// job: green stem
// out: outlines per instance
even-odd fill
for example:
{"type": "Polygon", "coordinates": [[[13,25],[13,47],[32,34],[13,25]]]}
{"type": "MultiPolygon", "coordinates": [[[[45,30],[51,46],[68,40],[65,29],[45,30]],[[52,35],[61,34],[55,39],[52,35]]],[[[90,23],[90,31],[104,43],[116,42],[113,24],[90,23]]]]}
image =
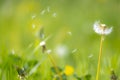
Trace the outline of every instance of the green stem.
{"type": "Polygon", "coordinates": [[[100,68],[101,59],[102,53],[102,48],[104,36],[102,35],[101,35],[100,48],[98,60],[97,72],[96,76],[96,80],[99,80],[100,68]]]}
{"type": "Polygon", "coordinates": [[[61,80],[62,80],[62,78],[58,68],[57,67],[54,61],[54,60],[50,54],[48,54],[48,56],[55,69],[60,79],[61,80]]]}

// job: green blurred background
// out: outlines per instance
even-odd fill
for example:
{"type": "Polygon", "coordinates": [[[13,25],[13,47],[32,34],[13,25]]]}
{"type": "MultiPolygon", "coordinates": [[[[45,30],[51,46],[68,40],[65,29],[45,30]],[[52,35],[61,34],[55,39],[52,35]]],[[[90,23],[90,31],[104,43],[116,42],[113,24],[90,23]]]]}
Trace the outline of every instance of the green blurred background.
{"type": "MultiPolygon", "coordinates": [[[[92,80],[95,80],[95,78],[97,66],[98,55],[99,51],[100,35],[96,34],[93,30],[93,25],[95,21],[99,20],[103,23],[107,24],[109,27],[113,26],[113,30],[111,34],[105,37],[105,39],[103,47],[103,52],[101,66],[101,79],[99,80],[109,80],[110,76],[110,72],[113,68],[117,75],[120,75],[120,0],[0,0],[0,76],[1,80],[16,80],[17,74],[15,70],[10,68],[11,63],[14,64],[18,64],[16,65],[22,66],[27,62],[31,60],[41,61],[44,60],[43,61],[36,73],[38,73],[37,75],[31,76],[31,80],[40,80],[38,79],[45,80],[50,80],[50,70],[49,70],[52,65],[47,58],[43,59],[46,55],[42,54],[41,52],[41,48],[39,48],[33,55],[32,53],[41,40],[38,35],[41,27],[45,28],[44,29],[45,34],[45,38],[50,37],[46,42],[47,48],[51,49],[52,51],[51,55],[53,56],[58,66],[64,68],[65,65],[70,65],[74,67],[75,73],[79,75],[80,76],[82,76],[88,73],[92,75],[92,80]],[[11,53],[15,53],[15,57],[18,56],[22,59],[19,63],[14,63],[14,58],[12,62],[10,56],[11,53]],[[64,52],[68,55],[61,55],[63,56],[56,55],[56,48],[62,46],[63,48],[63,54],[64,52]],[[30,55],[32,54],[32,58],[30,55]]],[[[68,80],[77,80],[72,76],[68,76],[68,80]]]]}

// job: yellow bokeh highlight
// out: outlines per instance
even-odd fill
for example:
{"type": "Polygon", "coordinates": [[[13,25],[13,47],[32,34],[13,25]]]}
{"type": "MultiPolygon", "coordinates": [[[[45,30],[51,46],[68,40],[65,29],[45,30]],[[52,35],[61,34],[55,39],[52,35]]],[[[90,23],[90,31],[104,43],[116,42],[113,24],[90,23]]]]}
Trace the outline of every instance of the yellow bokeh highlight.
{"type": "Polygon", "coordinates": [[[66,65],[65,68],[64,73],[68,76],[73,74],[74,72],[74,68],[72,66],[66,65]]]}

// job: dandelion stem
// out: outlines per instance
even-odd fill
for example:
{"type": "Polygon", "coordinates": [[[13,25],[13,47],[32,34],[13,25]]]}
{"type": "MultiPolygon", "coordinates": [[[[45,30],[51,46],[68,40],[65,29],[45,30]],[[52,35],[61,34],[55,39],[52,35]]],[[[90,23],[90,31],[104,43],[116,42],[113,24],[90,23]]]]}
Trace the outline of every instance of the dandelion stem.
{"type": "Polygon", "coordinates": [[[60,79],[61,80],[62,80],[62,78],[58,68],[57,67],[54,61],[54,60],[50,54],[48,54],[48,56],[55,69],[60,79]]]}
{"type": "Polygon", "coordinates": [[[96,76],[96,80],[99,80],[100,66],[102,53],[102,48],[104,37],[105,36],[101,35],[100,48],[98,60],[97,72],[96,76]]]}

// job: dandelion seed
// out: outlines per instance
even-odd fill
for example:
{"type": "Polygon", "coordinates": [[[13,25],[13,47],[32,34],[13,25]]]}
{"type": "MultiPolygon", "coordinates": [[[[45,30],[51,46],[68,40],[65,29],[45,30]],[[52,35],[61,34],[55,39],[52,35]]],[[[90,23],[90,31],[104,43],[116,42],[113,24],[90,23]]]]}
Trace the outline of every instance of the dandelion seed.
{"type": "Polygon", "coordinates": [[[32,18],[33,19],[37,16],[35,15],[33,15],[32,18]]]}
{"type": "Polygon", "coordinates": [[[42,43],[41,41],[39,45],[41,46],[45,46],[46,44],[45,40],[44,42],[43,40],[42,43]]]}
{"type": "Polygon", "coordinates": [[[44,30],[43,26],[40,30],[39,35],[40,33],[40,38],[43,39],[44,39],[45,35],[44,34],[44,30]]]}
{"type": "Polygon", "coordinates": [[[32,27],[34,30],[36,26],[34,25],[36,24],[32,24],[32,27]]]}
{"type": "Polygon", "coordinates": [[[100,21],[96,21],[93,26],[95,26],[93,28],[95,32],[101,35],[107,35],[111,33],[112,31],[112,27],[108,28],[105,24],[101,24],[100,21]]]}
{"type": "Polygon", "coordinates": [[[13,48],[12,50],[12,54],[15,54],[15,50],[13,48]]]}
{"type": "Polygon", "coordinates": [[[75,49],[71,52],[73,53],[77,52],[78,49],[75,49]]]}
{"type": "Polygon", "coordinates": [[[55,51],[58,55],[62,57],[63,56],[67,54],[68,52],[68,47],[65,45],[60,45],[56,47],[55,51]]]}
{"type": "Polygon", "coordinates": [[[71,36],[72,34],[73,33],[69,31],[69,32],[66,33],[71,36]]]}
{"type": "Polygon", "coordinates": [[[58,16],[56,15],[58,14],[54,12],[52,15],[54,17],[58,16]]]}
{"type": "Polygon", "coordinates": [[[50,7],[47,7],[47,12],[50,12],[50,7]]]}
{"type": "Polygon", "coordinates": [[[106,35],[110,34],[112,32],[112,28],[113,27],[109,28],[104,24],[101,24],[100,21],[96,21],[93,26],[94,31],[99,34],[101,35],[100,48],[98,60],[98,63],[96,76],[96,80],[99,80],[100,67],[101,61],[102,51],[102,47],[105,34],[106,35]]]}
{"type": "Polygon", "coordinates": [[[93,56],[93,54],[91,54],[87,57],[90,58],[94,57],[93,56]]]}
{"type": "Polygon", "coordinates": [[[49,54],[53,51],[49,49],[50,50],[45,51],[49,54]]]}
{"type": "Polygon", "coordinates": [[[43,10],[41,11],[41,15],[45,14],[45,12],[47,11],[43,10]]]}
{"type": "Polygon", "coordinates": [[[40,46],[42,47],[42,52],[44,53],[46,50],[46,45],[45,41],[41,41],[43,42],[40,42],[40,46]]]}

